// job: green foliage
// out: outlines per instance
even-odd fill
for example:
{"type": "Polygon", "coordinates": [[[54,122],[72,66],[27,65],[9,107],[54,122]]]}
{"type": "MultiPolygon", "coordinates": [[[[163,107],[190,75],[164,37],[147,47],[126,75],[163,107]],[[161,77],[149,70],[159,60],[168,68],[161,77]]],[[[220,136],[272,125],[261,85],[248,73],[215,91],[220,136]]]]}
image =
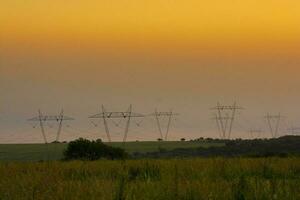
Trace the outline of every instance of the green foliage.
{"type": "Polygon", "coordinates": [[[300,156],[300,136],[284,136],[279,138],[265,139],[244,140],[240,139],[230,140],[222,140],[209,138],[205,139],[197,140],[198,141],[204,141],[207,143],[225,143],[225,145],[217,146],[211,146],[207,148],[203,148],[203,146],[199,146],[198,148],[178,148],[164,151],[150,152],[138,155],[140,157],[156,158],[160,157],[164,158],[177,157],[194,157],[198,156],[205,157],[218,157],[222,156],[227,157],[279,157],[300,156]]]}
{"type": "Polygon", "coordinates": [[[127,157],[127,155],[123,149],[109,146],[102,143],[101,140],[94,141],[90,141],[86,139],[80,138],[76,140],[69,143],[67,148],[64,153],[64,156],[65,160],[97,160],[102,158],[111,159],[123,159],[127,157]]]}
{"type": "Polygon", "coordinates": [[[155,180],[159,180],[161,176],[159,166],[152,164],[151,164],[148,162],[141,166],[133,166],[129,167],[128,174],[129,181],[130,180],[139,180],[148,181],[155,180]]]}
{"type": "Polygon", "coordinates": [[[247,182],[245,178],[245,176],[240,176],[237,181],[233,183],[233,195],[235,200],[245,200],[246,198],[246,194],[248,190],[247,186],[247,182]]]}
{"type": "Polygon", "coordinates": [[[55,199],[78,200],[92,199],[115,200],[204,200],[210,199],[215,200],[295,200],[300,199],[300,158],[293,158],[207,158],[155,160],[156,159],[142,160],[100,160],[91,162],[83,161],[76,161],[64,162],[60,161],[40,162],[0,162],[0,199],[6,200],[21,199],[37,199],[50,200],[55,199]]]}
{"type": "MultiPolygon", "coordinates": [[[[63,159],[63,153],[69,144],[63,143],[51,143],[46,146],[45,144],[0,144],[0,160],[11,161],[27,161],[52,160],[56,160],[63,159]]],[[[185,141],[187,142],[173,141],[163,141],[159,142],[153,141],[141,141],[137,142],[126,142],[126,145],[124,147],[122,142],[103,143],[113,147],[121,148],[125,148],[125,151],[129,154],[139,155],[146,152],[153,152],[158,151],[160,146],[166,150],[170,150],[178,148],[196,148],[201,146],[206,148],[212,146],[224,146],[224,143],[217,143],[195,142],[185,141]]]]}
{"type": "Polygon", "coordinates": [[[124,176],[121,176],[118,183],[117,182],[117,187],[116,192],[114,196],[114,200],[125,200],[126,198],[125,194],[126,180],[124,176]]]}

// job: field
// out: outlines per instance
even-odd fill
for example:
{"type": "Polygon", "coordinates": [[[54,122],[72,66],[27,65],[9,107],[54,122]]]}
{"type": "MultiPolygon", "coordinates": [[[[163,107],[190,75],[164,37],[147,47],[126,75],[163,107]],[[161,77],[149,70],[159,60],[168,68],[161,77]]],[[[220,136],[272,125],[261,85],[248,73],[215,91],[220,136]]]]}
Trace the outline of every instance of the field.
{"type": "Polygon", "coordinates": [[[80,200],[78,199],[133,200],[174,200],[178,199],[187,200],[215,199],[226,200],[242,200],[246,199],[253,200],[266,200],[270,199],[295,200],[300,199],[300,158],[259,158],[255,159],[241,158],[209,158],[203,159],[199,158],[193,159],[171,159],[113,161],[103,160],[91,162],[77,161],[66,162],[60,161],[38,162],[0,162],[0,199],[41,199],[46,200],[61,199],[80,200]]]}
{"type": "MultiPolygon", "coordinates": [[[[253,158],[239,157],[231,158],[219,157],[209,158],[155,159],[119,160],[77,161],[61,161],[63,151],[68,145],[60,143],[56,144],[0,144],[0,199],[10,200],[19,199],[31,199],[52,200],[56,199],[75,200],[93,199],[116,200],[205,200],[292,200],[300,200],[300,157],[291,156],[284,158],[275,157],[263,158],[253,158]]],[[[169,150],[180,148],[190,149],[197,147],[221,146],[222,150],[225,144],[214,142],[129,142],[124,145],[128,153],[158,151],[160,147],[169,150]]],[[[115,147],[124,147],[122,143],[109,143],[115,147]]]]}
{"type": "MultiPolygon", "coordinates": [[[[67,146],[67,144],[60,143],[58,144],[47,144],[49,145],[41,144],[0,144],[0,160],[6,160],[27,161],[52,160],[57,160],[63,158],[63,151],[67,146]]],[[[221,146],[224,144],[218,143],[192,142],[186,141],[187,142],[173,141],[169,141],[167,142],[126,142],[125,148],[128,153],[139,152],[149,152],[158,151],[159,147],[170,150],[177,148],[193,148],[201,146],[202,147],[217,146],[221,146]]],[[[109,144],[115,147],[123,147],[123,143],[119,142],[113,142],[109,144]]]]}

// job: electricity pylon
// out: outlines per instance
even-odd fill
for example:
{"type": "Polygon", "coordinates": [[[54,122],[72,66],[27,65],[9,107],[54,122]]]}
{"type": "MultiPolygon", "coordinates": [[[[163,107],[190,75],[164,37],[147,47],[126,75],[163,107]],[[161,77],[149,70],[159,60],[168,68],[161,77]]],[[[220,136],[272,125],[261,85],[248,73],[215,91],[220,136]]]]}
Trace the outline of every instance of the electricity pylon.
{"type": "Polygon", "coordinates": [[[300,134],[300,127],[296,127],[292,126],[288,128],[287,127],[287,132],[292,135],[296,135],[300,134]]]}
{"type": "Polygon", "coordinates": [[[276,138],[278,135],[279,128],[281,120],[283,117],[280,113],[277,115],[270,115],[268,112],[266,116],[265,117],[265,118],[267,121],[267,122],[271,135],[272,138],[276,138]]]}
{"type": "Polygon", "coordinates": [[[39,116],[28,119],[28,121],[39,122],[39,123],[41,130],[42,134],[45,144],[49,143],[48,142],[44,126],[44,123],[48,121],[56,121],[58,124],[58,128],[56,136],[56,140],[54,141],[58,142],[60,137],[63,123],[63,121],[72,120],[74,120],[75,119],[64,115],[64,111],[62,109],[59,115],[43,115],[41,111],[39,109],[38,111],[38,115],[39,116]]]}
{"type": "Polygon", "coordinates": [[[230,139],[233,125],[236,115],[236,111],[244,108],[240,107],[239,105],[238,107],[235,101],[233,105],[226,106],[222,105],[220,105],[219,102],[218,102],[216,107],[211,108],[212,110],[216,110],[217,111],[215,115],[216,124],[220,135],[221,137],[221,139],[230,139]]]}
{"type": "Polygon", "coordinates": [[[158,112],[155,108],[155,112],[148,115],[149,116],[154,116],[156,119],[158,129],[160,134],[160,138],[163,140],[167,141],[168,139],[168,135],[170,128],[171,123],[173,116],[179,115],[178,113],[174,113],[171,109],[169,112],[158,112]],[[168,122],[167,126],[166,131],[167,132],[163,133],[160,120],[161,117],[168,117],[168,122]]]}
{"type": "Polygon", "coordinates": [[[252,128],[249,130],[250,138],[253,139],[259,138],[262,132],[262,130],[260,129],[252,129],[252,128]]]}
{"type": "Polygon", "coordinates": [[[125,144],[130,126],[131,118],[141,118],[145,116],[142,114],[132,112],[132,105],[130,105],[127,111],[123,112],[107,112],[102,104],[101,110],[102,108],[102,112],[95,115],[88,117],[92,119],[99,118],[103,119],[104,126],[108,141],[111,142],[111,139],[109,127],[107,121],[107,120],[115,118],[118,118],[127,120],[126,123],[126,124],[123,137],[123,143],[125,144]]]}

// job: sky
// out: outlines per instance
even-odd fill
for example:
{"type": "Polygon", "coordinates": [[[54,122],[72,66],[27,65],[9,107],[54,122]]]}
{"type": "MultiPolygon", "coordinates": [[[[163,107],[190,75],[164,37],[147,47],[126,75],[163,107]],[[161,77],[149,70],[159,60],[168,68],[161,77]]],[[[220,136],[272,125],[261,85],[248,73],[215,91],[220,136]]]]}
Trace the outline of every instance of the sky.
{"type": "MultiPolygon", "coordinates": [[[[103,127],[94,127],[87,117],[98,112],[102,103],[111,111],[126,110],[131,103],[135,112],[152,113],[155,108],[163,111],[172,109],[180,114],[173,123],[170,133],[170,139],[206,137],[218,137],[216,125],[211,119],[213,111],[209,109],[219,103],[229,105],[235,101],[245,108],[238,114],[232,137],[248,137],[250,128],[262,129],[265,133],[260,137],[270,137],[269,132],[263,117],[267,113],[276,114],[281,112],[284,117],[281,127],[282,135],[287,127],[299,125],[300,109],[298,111],[300,82],[299,78],[300,50],[300,2],[293,0],[242,0],[213,0],[209,1],[189,0],[154,0],[148,1],[126,0],[0,0],[0,143],[43,142],[39,129],[25,120],[36,115],[39,108],[46,114],[57,114],[64,107],[65,113],[77,119],[63,131],[62,139],[69,140],[80,136],[90,138],[105,137],[103,127]]],[[[143,127],[137,127],[133,122],[129,136],[129,140],[155,140],[158,136],[155,120],[146,118],[143,127]]],[[[122,129],[117,130],[112,121],[112,132],[116,132],[114,140],[121,140],[122,129]]],[[[49,138],[55,134],[55,129],[49,124],[49,138]]]]}

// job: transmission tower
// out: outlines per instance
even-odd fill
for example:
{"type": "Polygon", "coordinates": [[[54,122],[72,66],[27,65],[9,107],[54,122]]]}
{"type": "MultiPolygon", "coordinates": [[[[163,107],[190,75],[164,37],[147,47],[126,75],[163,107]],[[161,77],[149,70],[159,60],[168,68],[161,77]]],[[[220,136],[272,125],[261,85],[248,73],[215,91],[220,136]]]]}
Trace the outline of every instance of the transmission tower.
{"type": "Polygon", "coordinates": [[[108,141],[111,142],[110,129],[109,131],[108,120],[111,119],[124,119],[126,120],[126,124],[123,137],[123,143],[125,144],[130,126],[131,118],[142,118],[145,116],[142,114],[132,112],[132,105],[130,105],[127,111],[123,112],[111,112],[106,111],[103,105],[102,106],[101,108],[102,112],[95,115],[88,117],[92,119],[99,118],[103,119],[103,122],[104,126],[108,141]]]}
{"type": "Polygon", "coordinates": [[[270,115],[268,112],[267,115],[265,117],[266,120],[270,131],[271,135],[272,138],[276,138],[278,135],[279,128],[281,120],[283,117],[280,113],[277,115],[270,115]]]}
{"type": "Polygon", "coordinates": [[[300,133],[300,127],[296,127],[292,126],[289,128],[287,128],[287,132],[292,135],[299,135],[300,133]]]}
{"type": "Polygon", "coordinates": [[[252,129],[252,127],[249,131],[250,138],[253,139],[259,138],[261,136],[262,130],[260,129],[252,129]]]}
{"type": "Polygon", "coordinates": [[[232,105],[227,106],[221,105],[218,102],[216,107],[211,108],[212,110],[216,110],[215,116],[214,118],[216,122],[217,127],[220,135],[222,139],[230,139],[233,125],[236,115],[236,111],[244,108],[237,106],[236,102],[232,105]]]}
{"type": "Polygon", "coordinates": [[[158,112],[155,108],[155,112],[148,115],[149,116],[154,116],[156,120],[158,129],[160,134],[160,138],[163,140],[167,141],[168,139],[168,134],[169,132],[172,119],[175,116],[180,114],[176,113],[175,113],[171,110],[168,112],[158,112]],[[161,117],[168,117],[168,121],[166,131],[167,132],[163,133],[161,125],[161,117]]]}
{"type": "Polygon", "coordinates": [[[64,115],[64,111],[62,109],[59,115],[43,115],[41,111],[39,109],[38,111],[38,116],[28,119],[28,121],[35,122],[39,122],[39,123],[41,130],[41,131],[45,144],[49,143],[48,142],[45,130],[45,126],[44,123],[46,123],[48,121],[55,121],[58,123],[58,127],[55,141],[58,142],[61,134],[63,123],[63,121],[72,120],[74,120],[75,119],[64,115]]]}

